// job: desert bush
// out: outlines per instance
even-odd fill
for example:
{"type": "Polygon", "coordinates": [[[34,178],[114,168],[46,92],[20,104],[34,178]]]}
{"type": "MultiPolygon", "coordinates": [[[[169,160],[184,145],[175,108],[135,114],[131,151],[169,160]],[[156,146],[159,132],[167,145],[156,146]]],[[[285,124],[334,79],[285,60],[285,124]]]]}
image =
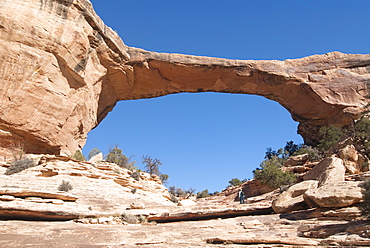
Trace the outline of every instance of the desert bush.
{"type": "Polygon", "coordinates": [[[174,196],[177,197],[185,198],[186,197],[193,196],[195,193],[195,189],[194,189],[191,187],[188,189],[187,190],[173,186],[170,186],[168,189],[169,193],[174,196]]]}
{"type": "Polygon", "coordinates": [[[355,133],[354,135],[356,140],[358,141],[358,144],[360,144],[359,150],[363,150],[362,151],[366,156],[370,157],[370,121],[368,117],[367,116],[363,116],[357,121],[356,121],[354,129],[355,133]]]}
{"type": "Polygon", "coordinates": [[[303,145],[298,150],[293,153],[293,156],[305,154],[309,154],[310,158],[310,161],[320,161],[318,160],[322,159],[322,155],[320,155],[319,151],[311,146],[303,145]]]}
{"type": "Polygon", "coordinates": [[[23,144],[20,142],[13,142],[8,148],[11,152],[14,159],[14,161],[22,160],[24,159],[25,149],[24,144],[23,144]]]}
{"type": "Polygon", "coordinates": [[[168,174],[160,174],[159,176],[161,180],[162,184],[167,184],[169,176],[168,174]]]}
{"type": "Polygon", "coordinates": [[[88,160],[89,160],[96,155],[102,152],[97,148],[93,148],[92,151],[91,149],[88,155],[88,160]]]}
{"type": "Polygon", "coordinates": [[[140,172],[141,171],[137,170],[133,172],[132,172],[130,176],[136,180],[137,181],[141,180],[140,179],[140,172]]]}
{"type": "Polygon", "coordinates": [[[287,143],[286,141],[286,146],[284,148],[285,153],[286,151],[287,157],[291,156],[296,152],[303,146],[301,145],[296,144],[292,141],[288,141],[287,143]]]}
{"type": "Polygon", "coordinates": [[[319,134],[321,138],[317,147],[319,149],[322,151],[325,151],[333,147],[343,138],[345,134],[341,128],[340,127],[332,126],[324,126],[320,128],[319,133],[319,134]]]}
{"type": "Polygon", "coordinates": [[[209,189],[206,189],[197,193],[197,198],[205,198],[210,196],[210,194],[208,190],[209,189]]]}
{"type": "Polygon", "coordinates": [[[124,155],[123,156],[122,150],[118,148],[118,145],[115,145],[111,148],[110,148],[109,152],[106,157],[106,161],[109,162],[114,163],[123,168],[130,169],[128,170],[134,171],[136,168],[135,163],[137,162],[133,161],[130,161],[130,158],[129,158],[124,155]]]}
{"type": "Polygon", "coordinates": [[[5,173],[5,175],[9,175],[17,173],[22,171],[28,168],[30,168],[36,166],[35,162],[31,159],[30,158],[27,158],[23,159],[11,162],[11,164],[7,169],[5,173]]]}
{"type": "Polygon", "coordinates": [[[159,166],[163,165],[162,164],[160,160],[156,158],[153,159],[151,156],[145,155],[147,156],[143,156],[143,164],[145,164],[145,171],[150,174],[154,174],[159,176],[161,173],[159,171],[159,166]]]}
{"type": "Polygon", "coordinates": [[[364,188],[362,192],[364,201],[360,204],[360,208],[364,217],[369,218],[370,216],[370,179],[368,179],[360,184],[360,187],[364,188]]]}
{"type": "Polygon", "coordinates": [[[242,184],[246,182],[248,180],[246,179],[241,180],[237,178],[234,178],[230,180],[229,183],[228,187],[237,186],[242,184]]]}
{"type": "Polygon", "coordinates": [[[63,180],[61,184],[59,185],[58,189],[59,191],[63,191],[67,192],[73,189],[73,186],[69,183],[71,182],[65,181],[63,180]]]}
{"type": "Polygon", "coordinates": [[[128,223],[131,224],[146,223],[147,221],[147,220],[146,216],[142,215],[137,216],[129,214],[123,213],[121,216],[121,218],[123,221],[128,223]]]}
{"type": "Polygon", "coordinates": [[[295,175],[291,172],[283,172],[281,169],[282,165],[282,161],[277,157],[273,157],[270,159],[268,159],[262,162],[260,166],[262,168],[257,168],[257,169],[253,171],[254,177],[254,179],[258,180],[263,184],[275,189],[283,185],[289,185],[295,182],[297,180],[296,179],[295,175]]]}
{"type": "Polygon", "coordinates": [[[179,202],[178,198],[174,195],[170,193],[170,200],[175,203],[178,203],[179,202]]]}
{"type": "Polygon", "coordinates": [[[84,155],[82,154],[81,150],[76,150],[76,151],[72,157],[72,159],[73,159],[80,161],[85,161],[86,159],[84,155]]]}

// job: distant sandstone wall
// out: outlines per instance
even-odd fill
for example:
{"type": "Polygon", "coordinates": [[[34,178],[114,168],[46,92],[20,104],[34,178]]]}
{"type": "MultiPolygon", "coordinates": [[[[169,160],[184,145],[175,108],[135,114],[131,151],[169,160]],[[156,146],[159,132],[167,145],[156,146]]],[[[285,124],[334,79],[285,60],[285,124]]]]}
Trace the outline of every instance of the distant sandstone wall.
{"type": "Polygon", "coordinates": [[[318,127],[325,125],[345,126],[351,124],[352,120],[357,117],[367,103],[368,86],[370,82],[370,55],[350,55],[337,52],[284,61],[246,61],[150,52],[125,46],[119,36],[102,22],[95,13],[90,2],[86,0],[1,0],[0,6],[0,147],[5,147],[15,141],[24,143],[27,152],[59,154],[62,150],[73,152],[84,145],[87,133],[99,123],[113,108],[117,101],[155,97],[182,92],[222,92],[260,95],[278,102],[290,112],[294,120],[300,122],[299,132],[307,142],[316,142],[318,127]]]}

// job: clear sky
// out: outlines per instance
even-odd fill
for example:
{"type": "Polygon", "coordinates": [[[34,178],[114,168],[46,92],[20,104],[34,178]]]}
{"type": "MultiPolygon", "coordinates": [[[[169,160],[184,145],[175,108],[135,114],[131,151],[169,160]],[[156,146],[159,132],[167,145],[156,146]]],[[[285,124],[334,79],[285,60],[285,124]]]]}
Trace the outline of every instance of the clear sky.
{"type": "MultiPolygon", "coordinates": [[[[217,57],[232,59],[274,59],[281,60],[336,51],[347,53],[370,53],[370,0],[279,0],[232,0],[188,0],[184,1],[170,0],[92,0],[95,10],[105,23],[117,32],[128,46],[138,47],[149,51],[177,53],[217,57]]],[[[141,162],[143,154],[159,159],[163,164],[160,170],[170,176],[168,185],[187,189],[191,187],[199,191],[207,189],[211,192],[224,190],[231,178],[253,178],[252,172],[264,158],[266,148],[278,149],[285,146],[286,142],[291,140],[298,144],[304,142],[297,132],[297,123],[292,120],[290,113],[277,103],[259,96],[212,93],[184,93],[152,99],[119,102],[98,127],[90,132],[83,151],[86,156],[91,149],[96,147],[106,154],[112,144],[118,144],[125,155],[136,161],[139,168],[143,169],[141,162]]]]}

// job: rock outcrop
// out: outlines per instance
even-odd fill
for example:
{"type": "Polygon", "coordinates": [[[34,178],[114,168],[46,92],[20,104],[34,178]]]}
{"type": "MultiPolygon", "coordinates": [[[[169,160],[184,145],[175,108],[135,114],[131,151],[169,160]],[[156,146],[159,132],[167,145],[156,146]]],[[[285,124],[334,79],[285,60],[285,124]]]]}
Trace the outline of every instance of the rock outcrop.
{"type": "Polygon", "coordinates": [[[303,176],[304,180],[318,180],[319,182],[319,187],[322,185],[329,183],[333,183],[340,182],[345,180],[345,173],[346,169],[343,163],[343,160],[334,156],[332,156],[324,159],[311,170],[306,174],[303,176]]]}
{"type": "Polygon", "coordinates": [[[347,126],[361,113],[368,100],[364,97],[369,93],[367,88],[370,78],[370,55],[350,55],[337,52],[283,61],[244,61],[151,52],[126,46],[115,32],[105,25],[95,13],[89,0],[48,0],[44,1],[24,0],[2,0],[0,6],[0,133],[1,147],[6,147],[15,142],[22,143],[28,152],[58,154],[64,151],[72,153],[84,145],[87,133],[99,123],[115,105],[120,100],[147,98],[182,92],[219,92],[260,95],[278,102],[290,112],[294,120],[300,122],[299,132],[304,138],[307,144],[317,142],[317,128],[324,125],[347,126]]]}
{"type": "Polygon", "coordinates": [[[76,219],[82,216],[102,216],[123,213],[128,209],[140,209],[158,207],[162,208],[175,207],[174,203],[169,200],[170,196],[167,189],[163,186],[158,176],[152,176],[147,173],[141,172],[138,181],[131,176],[131,171],[113,164],[105,162],[83,162],[64,157],[39,155],[34,157],[38,165],[11,175],[3,175],[8,165],[0,166],[0,219],[47,220],[65,220],[76,219]],[[72,190],[67,193],[59,191],[59,187],[63,181],[70,182],[72,190]]]}
{"type": "Polygon", "coordinates": [[[305,201],[303,196],[306,191],[310,189],[316,189],[318,185],[318,181],[311,180],[309,181],[304,181],[300,183],[296,184],[292,186],[286,191],[280,194],[275,201],[272,202],[272,207],[275,213],[279,213],[290,212],[297,210],[304,209],[307,205],[305,201]]]}
{"type": "Polygon", "coordinates": [[[356,182],[342,181],[344,182],[330,183],[326,184],[318,188],[314,189],[310,189],[305,192],[303,196],[306,203],[313,207],[321,207],[334,208],[345,207],[350,206],[361,201],[363,198],[361,190],[363,190],[358,186],[360,182],[356,182]]]}

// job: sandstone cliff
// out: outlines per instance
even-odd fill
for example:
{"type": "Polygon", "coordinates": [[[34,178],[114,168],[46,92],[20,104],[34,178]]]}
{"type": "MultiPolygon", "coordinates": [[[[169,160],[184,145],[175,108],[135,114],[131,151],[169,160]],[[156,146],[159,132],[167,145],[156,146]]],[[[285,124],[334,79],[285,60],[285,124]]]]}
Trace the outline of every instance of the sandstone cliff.
{"type": "Polygon", "coordinates": [[[58,154],[63,150],[73,152],[84,145],[87,133],[99,123],[115,105],[117,101],[153,97],[182,92],[204,92],[208,91],[260,95],[278,102],[292,114],[292,118],[300,123],[299,132],[308,143],[316,141],[317,127],[331,124],[341,126],[349,125],[353,119],[357,117],[367,103],[366,96],[368,92],[367,85],[370,80],[370,55],[350,55],[337,52],[292,60],[280,61],[243,61],[150,52],[125,46],[119,36],[102,22],[95,13],[89,0],[2,0],[0,6],[0,146],[4,148],[15,142],[22,143],[28,152],[58,154]]]}

